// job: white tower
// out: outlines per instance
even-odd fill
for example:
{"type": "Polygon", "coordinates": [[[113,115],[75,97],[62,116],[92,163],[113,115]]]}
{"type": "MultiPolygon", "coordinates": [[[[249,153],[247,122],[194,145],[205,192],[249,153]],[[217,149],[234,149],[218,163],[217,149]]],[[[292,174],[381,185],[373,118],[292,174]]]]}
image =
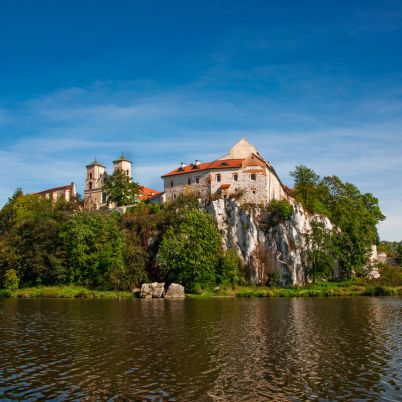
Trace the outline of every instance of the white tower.
{"type": "Polygon", "coordinates": [[[86,208],[91,209],[97,209],[101,206],[106,203],[105,197],[102,191],[104,175],[105,175],[105,166],[100,163],[96,159],[86,166],[87,170],[87,174],[85,182],[84,200],[84,204],[86,208]]]}
{"type": "Polygon", "coordinates": [[[130,161],[122,154],[121,156],[114,161],[113,160],[114,167],[114,171],[121,171],[129,177],[131,178],[132,176],[132,162],[130,161]]]}

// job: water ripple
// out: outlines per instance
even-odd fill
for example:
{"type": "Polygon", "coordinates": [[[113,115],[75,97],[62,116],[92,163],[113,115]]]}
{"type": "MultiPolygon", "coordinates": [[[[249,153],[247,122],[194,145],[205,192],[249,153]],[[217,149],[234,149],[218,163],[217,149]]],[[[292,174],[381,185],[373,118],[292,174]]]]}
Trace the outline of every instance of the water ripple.
{"type": "Polygon", "coordinates": [[[402,298],[341,298],[333,299],[186,300],[182,301],[154,300],[149,301],[65,300],[0,300],[0,400],[91,400],[186,401],[325,401],[338,400],[353,401],[398,400],[401,392],[402,362],[401,333],[402,298]]]}

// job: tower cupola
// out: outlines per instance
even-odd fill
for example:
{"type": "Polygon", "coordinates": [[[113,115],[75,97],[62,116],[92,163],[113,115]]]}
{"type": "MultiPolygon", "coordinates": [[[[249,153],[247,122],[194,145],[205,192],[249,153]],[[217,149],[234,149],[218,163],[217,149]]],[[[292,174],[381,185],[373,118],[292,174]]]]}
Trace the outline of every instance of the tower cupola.
{"type": "Polygon", "coordinates": [[[122,153],[121,156],[117,158],[117,159],[113,161],[114,167],[114,171],[121,171],[131,178],[132,176],[132,162],[126,158],[122,153]]]}

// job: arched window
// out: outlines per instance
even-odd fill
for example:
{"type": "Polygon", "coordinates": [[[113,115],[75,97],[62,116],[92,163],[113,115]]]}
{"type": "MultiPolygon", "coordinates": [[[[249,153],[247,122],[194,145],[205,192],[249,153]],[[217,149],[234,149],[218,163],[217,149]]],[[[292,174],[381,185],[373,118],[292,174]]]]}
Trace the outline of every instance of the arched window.
{"type": "Polygon", "coordinates": [[[92,188],[92,182],[89,182],[89,186],[88,184],[90,191],[92,188]]]}

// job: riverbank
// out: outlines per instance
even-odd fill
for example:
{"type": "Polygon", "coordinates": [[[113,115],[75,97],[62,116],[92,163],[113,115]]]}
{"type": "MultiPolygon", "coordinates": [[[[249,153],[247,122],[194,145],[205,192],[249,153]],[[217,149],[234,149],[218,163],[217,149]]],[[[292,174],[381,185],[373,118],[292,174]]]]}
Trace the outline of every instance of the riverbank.
{"type": "Polygon", "coordinates": [[[0,297],[17,298],[77,298],[100,299],[129,299],[133,298],[133,293],[128,291],[117,291],[109,290],[105,291],[89,289],[82,286],[43,286],[39,287],[22,288],[12,291],[5,289],[0,289],[0,297]]]}
{"type": "MultiPolygon", "coordinates": [[[[241,286],[234,288],[220,288],[216,290],[206,290],[199,294],[185,294],[189,298],[237,297],[320,297],[343,296],[402,296],[402,286],[386,286],[373,283],[367,283],[356,281],[347,281],[345,282],[320,282],[316,284],[301,288],[275,288],[255,286],[241,286]]],[[[139,296],[127,291],[117,291],[109,290],[105,291],[89,289],[82,286],[44,286],[40,287],[23,288],[13,291],[5,289],[0,289],[0,297],[13,298],[77,298],[100,299],[131,299],[136,296],[139,296]]]]}
{"type": "Polygon", "coordinates": [[[195,295],[191,294],[186,296],[193,298],[226,297],[320,297],[343,296],[402,296],[402,286],[386,286],[373,283],[364,283],[356,281],[346,281],[344,282],[322,282],[304,287],[298,288],[277,288],[253,286],[241,286],[234,288],[225,288],[214,291],[205,291],[200,294],[195,295]]]}

